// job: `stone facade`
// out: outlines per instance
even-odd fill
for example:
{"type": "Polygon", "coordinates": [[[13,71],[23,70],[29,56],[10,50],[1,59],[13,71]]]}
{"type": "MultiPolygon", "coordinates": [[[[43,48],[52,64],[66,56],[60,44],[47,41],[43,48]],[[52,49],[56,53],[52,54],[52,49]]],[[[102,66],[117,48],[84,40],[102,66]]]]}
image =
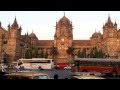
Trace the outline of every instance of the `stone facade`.
{"type": "MultiPolygon", "coordinates": [[[[20,58],[25,58],[25,54],[28,49],[31,48],[38,51],[37,52],[38,58],[41,52],[45,53],[43,54],[47,53],[47,57],[49,58],[53,58],[52,54],[51,53],[51,48],[54,47],[57,49],[57,53],[54,57],[55,63],[70,63],[72,58],[72,56],[77,57],[78,57],[78,53],[79,49],[81,52],[84,48],[86,51],[86,56],[89,57],[90,53],[92,48],[96,48],[99,50],[101,49],[105,55],[105,58],[119,58],[120,56],[120,30],[117,29],[117,25],[116,21],[115,23],[112,22],[110,16],[109,16],[107,21],[103,27],[103,34],[100,33],[95,31],[92,35],[89,40],[73,40],[73,28],[72,23],[65,15],[57,22],[56,23],[56,29],[54,37],[54,40],[39,40],[33,32],[29,35],[28,34],[28,33],[24,35],[21,35],[21,30],[22,30],[21,26],[18,25],[16,18],[15,19],[12,25],[9,24],[7,30],[3,28],[1,22],[0,25],[0,58],[1,62],[12,62],[17,60],[20,58]],[[74,50],[72,54],[72,55],[67,53],[67,51],[69,47],[73,48],[74,50]]],[[[35,51],[31,51],[33,52],[32,57],[35,57],[35,51]]]]}

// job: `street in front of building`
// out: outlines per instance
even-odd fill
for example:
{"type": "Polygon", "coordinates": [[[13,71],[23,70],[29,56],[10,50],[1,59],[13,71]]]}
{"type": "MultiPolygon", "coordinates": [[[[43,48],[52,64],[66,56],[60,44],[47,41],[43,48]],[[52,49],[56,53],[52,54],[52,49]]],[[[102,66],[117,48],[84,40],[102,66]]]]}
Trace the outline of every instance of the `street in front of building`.
{"type": "MultiPolygon", "coordinates": [[[[71,71],[72,70],[59,70],[55,69],[43,70],[37,70],[39,69],[35,70],[31,69],[33,70],[18,70],[18,71],[24,72],[29,72],[30,71],[35,72],[48,74],[48,76],[52,79],[54,79],[54,75],[57,74],[58,75],[58,79],[64,79],[68,78],[66,79],[71,79],[73,74],[71,71]]],[[[110,75],[105,75],[107,76],[102,76],[103,79],[120,79],[120,76],[114,77],[113,77],[110,75]]],[[[13,69],[9,70],[6,71],[9,73],[14,72],[18,72],[17,71],[17,70],[13,69]]],[[[87,77],[87,79],[88,79],[88,78],[87,77]]]]}

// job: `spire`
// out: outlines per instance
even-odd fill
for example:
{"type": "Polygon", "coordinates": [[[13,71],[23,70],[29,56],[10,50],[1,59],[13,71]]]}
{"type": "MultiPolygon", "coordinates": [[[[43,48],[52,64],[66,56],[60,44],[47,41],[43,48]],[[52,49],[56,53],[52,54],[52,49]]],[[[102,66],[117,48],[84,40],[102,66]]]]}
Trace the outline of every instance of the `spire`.
{"type": "Polygon", "coordinates": [[[56,21],[56,26],[57,24],[57,19],[56,21]]]}
{"type": "Polygon", "coordinates": [[[117,25],[116,20],[115,21],[114,26],[117,25]]]}
{"type": "Polygon", "coordinates": [[[65,17],[65,13],[64,11],[64,15],[65,17]]]}
{"type": "Polygon", "coordinates": [[[96,32],[96,27],[95,29],[95,34],[96,32]]]}
{"type": "Polygon", "coordinates": [[[28,30],[27,32],[27,37],[28,35],[28,30]]]}
{"type": "Polygon", "coordinates": [[[108,16],[108,19],[105,25],[105,26],[109,27],[113,27],[113,24],[110,17],[110,13],[108,16]]]}
{"type": "Polygon", "coordinates": [[[21,25],[20,26],[19,30],[22,30],[21,25]]]}
{"type": "Polygon", "coordinates": [[[72,20],[71,23],[72,25],[72,20]]]}
{"type": "Polygon", "coordinates": [[[18,24],[16,19],[16,15],[13,23],[12,26],[13,29],[18,28],[18,24]]]}
{"type": "Polygon", "coordinates": [[[115,20],[114,27],[116,30],[117,28],[117,24],[115,20]]]}
{"type": "Polygon", "coordinates": [[[32,32],[33,34],[33,29],[32,32]]]}
{"type": "Polygon", "coordinates": [[[8,25],[8,31],[10,28],[10,21],[8,25]]]}
{"type": "Polygon", "coordinates": [[[98,33],[101,33],[99,29],[98,33]]]}
{"type": "Polygon", "coordinates": [[[105,28],[104,23],[103,24],[103,28],[105,28]]]}
{"type": "Polygon", "coordinates": [[[111,23],[110,13],[109,15],[108,13],[108,21],[106,22],[111,23]]]}

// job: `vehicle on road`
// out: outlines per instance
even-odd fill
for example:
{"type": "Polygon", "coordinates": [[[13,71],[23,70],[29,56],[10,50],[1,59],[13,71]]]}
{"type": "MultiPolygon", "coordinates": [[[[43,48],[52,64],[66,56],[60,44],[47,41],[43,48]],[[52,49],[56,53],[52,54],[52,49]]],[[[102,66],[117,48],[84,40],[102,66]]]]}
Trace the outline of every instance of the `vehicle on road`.
{"type": "Polygon", "coordinates": [[[18,63],[20,67],[20,69],[40,69],[38,70],[45,69],[53,69],[54,67],[54,63],[53,59],[37,58],[34,58],[30,59],[20,59],[19,58],[18,63]]]}
{"type": "Polygon", "coordinates": [[[41,73],[33,72],[15,72],[17,73],[12,73],[6,74],[3,76],[7,79],[50,79],[50,76],[49,78],[48,74],[41,73]]]}
{"type": "Polygon", "coordinates": [[[92,75],[80,75],[76,76],[73,76],[72,79],[105,79],[105,78],[92,75]]]}
{"type": "Polygon", "coordinates": [[[110,59],[96,58],[75,58],[74,61],[74,63],[71,69],[71,70],[73,73],[76,72],[97,72],[108,75],[109,74],[110,74],[115,77],[116,76],[120,75],[120,59],[110,59]]]}
{"type": "Polygon", "coordinates": [[[68,63],[59,63],[56,65],[56,69],[64,70],[64,67],[68,66],[68,63]]]}
{"type": "Polygon", "coordinates": [[[72,67],[67,65],[68,66],[64,67],[64,70],[70,70],[71,68],[72,67]]]}

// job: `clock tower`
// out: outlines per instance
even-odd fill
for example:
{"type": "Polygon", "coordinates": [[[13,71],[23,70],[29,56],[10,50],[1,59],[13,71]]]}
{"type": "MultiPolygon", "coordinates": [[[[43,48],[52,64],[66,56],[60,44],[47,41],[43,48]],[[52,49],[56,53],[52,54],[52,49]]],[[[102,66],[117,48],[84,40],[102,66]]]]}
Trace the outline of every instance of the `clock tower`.
{"type": "Polygon", "coordinates": [[[55,63],[58,63],[56,64],[61,63],[68,63],[68,65],[71,61],[71,54],[70,56],[67,52],[68,47],[72,47],[73,37],[73,33],[72,22],[70,22],[70,21],[65,15],[64,13],[64,16],[57,22],[56,23],[56,29],[54,37],[54,47],[56,47],[58,52],[58,53],[55,57],[55,63]]]}

